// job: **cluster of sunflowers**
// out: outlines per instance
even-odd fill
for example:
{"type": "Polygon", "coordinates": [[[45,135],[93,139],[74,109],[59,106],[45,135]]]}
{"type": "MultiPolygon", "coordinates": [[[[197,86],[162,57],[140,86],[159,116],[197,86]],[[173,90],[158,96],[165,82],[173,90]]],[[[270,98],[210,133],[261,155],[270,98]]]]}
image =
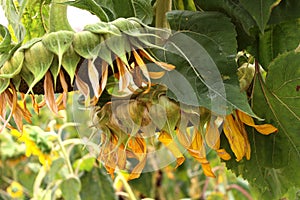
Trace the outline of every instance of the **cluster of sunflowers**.
{"type": "MultiPolygon", "coordinates": [[[[26,107],[25,100],[30,93],[36,113],[42,107],[46,105],[55,113],[66,106],[67,93],[75,87],[84,95],[86,105],[97,105],[101,100],[102,95],[108,88],[107,82],[112,76],[118,91],[127,95],[113,97],[101,106],[95,106],[93,121],[95,127],[101,131],[100,153],[98,157],[104,164],[109,173],[113,175],[116,169],[128,169],[128,162],[133,159],[139,161],[132,169],[129,179],[137,178],[145,167],[148,155],[155,145],[162,144],[166,146],[176,158],[177,166],[181,165],[185,159],[183,154],[185,150],[202,165],[205,175],[215,177],[206,156],[207,147],[215,150],[221,159],[227,160],[231,159],[231,155],[224,149],[220,147],[220,135],[224,133],[237,160],[250,159],[251,150],[245,126],[251,126],[266,135],[278,131],[270,124],[255,125],[253,119],[246,114],[238,110],[227,116],[217,116],[204,108],[184,105],[169,98],[166,94],[167,88],[163,86],[153,84],[151,80],[160,78],[169,71],[174,70],[176,66],[156,60],[145,48],[161,48],[155,43],[162,38],[153,33],[153,28],[148,27],[135,18],[125,19],[121,18],[108,23],[100,22],[96,24],[86,26],[83,32],[60,31],[47,34],[42,38],[32,40],[17,49],[3,65],[0,70],[0,116],[4,126],[12,127],[9,123],[9,119],[13,118],[19,130],[23,130],[22,116],[29,122],[31,114],[26,107]],[[44,93],[44,100],[38,103],[34,97],[34,93],[44,93]],[[145,63],[152,63],[160,70],[150,71],[145,63]],[[11,111],[9,116],[6,120],[6,104],[10,105],[11,111]],[[18,103],[17,91],[27,93],[21,95],[22,103],[18,103]],[[55,92],[63,93],[55,99],[55,92]],[[223,126],[223,133],[218,130],[223,126]]],[[[42,163],[52,164],[49,159],[36,149],[26,133],[13,132],[32,148],[26,153],[38,155],[42,163]]]]}
{"type": "Polygon", "coordinates": [[[127,159],[135,159],[139,162],[132,169],[129,179],[137,178],[140,174],[146,164],[147,154],[151,153],[159,148],[159,143],[163,144],[173,154],[176,159],[176,167],[182,164],[185,160],[184,153],[187,152],[195,159],[201,163],[205,176],[215,177],[209,162],[206,157],[208,147],[216,152],[219,157],[224,160],[228,160],[232,157],[225,149],[220,147],[220,135],[224,133],[236,158],[236,161],[241,161],[245,156],[249,161],[251,153],[251,148],[249,143],[248,136],[245,126],[251,126],[261,133],[267,135],[277,131],[277,129],[270,124],[256,125],[251,117],[237,109],[231,114],[223,117],[219,116],[215,116],[208,110],[202,107],[197,107],[181,104],[167,97],[166,92],[167,88],[157,85],[148,90],[141,90],[135,94],[133,98],[127,100],[121,99],[115,99],[105,104],[104,106],[95,108],[93,122],[95,127],[101,131],[100,153],[98,158],[103,161],[108,172],[112,175],[116,169],[125,169],[133,166],[128,166],[127,159]],[[223,133],[219,132],[219,128],[223,128],[223,133]]]}

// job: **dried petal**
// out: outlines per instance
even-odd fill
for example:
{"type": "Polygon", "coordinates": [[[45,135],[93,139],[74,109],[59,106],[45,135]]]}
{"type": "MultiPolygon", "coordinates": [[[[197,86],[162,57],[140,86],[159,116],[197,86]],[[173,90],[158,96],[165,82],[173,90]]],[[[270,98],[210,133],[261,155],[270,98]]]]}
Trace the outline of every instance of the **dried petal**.
{"type": "Polygon", "coordinates": [[[227,115],[225,119],[223,130],[224,130],[225,135],[227,138],[229,142],[230,146],[236,157],[236,160],[239,161],[242,159],[245,154],[245,146],[246,146],[244,137],[243,136],[238,127],[238,126],[234,120],[232,115],[227,115]]]}
{"type": "Polygon", "coordinates": [[[224,160],[230,160],[231,158],[230,154],[225,151],[227,150],[223,149],[219,149],[215,151],[217,152],[217,153],[220,158],[224,160]]]}
{"type": "Polygon", "coordinates": [[[66,108],[67,104],[68,89],[68,85],[65,78],[63,71],[60,71],[59,74],[60,82],[62,86],[63,90],[63,107],[66,108]]]}
{"type": "Polygon", "coordinates": [[[177,163],[176,167],[180,166],[184,161],[185,159],[183,155],[177,146],[176,142],[174,141],[170,134],[164,131],[161,131],[159,135],[158,140],[166,146],[172,153],[177,159],[177,163]]]}
{"type": "Polygon", "coordinates": [[[148,70],[146,66],[146,65],[143,60],[137,52],[133,49],[133,54],[135,58],[136,62],[138,65],[138,66],[141,70],[146,79],[147,79],[148,83],[147,82],[148,86],[148,87],[146,91],[144,92],[146,93],[150,91],[151,84],[151,80],[149,75],[148,70]]]}
{"type": "Polygon", "coordinates": [[[45,73],[44,85],[44,89],[45,95],[44,93],[45,100],[47,105],[53,113],[57,114],[58,110],[58,108],[55,101],[55,97],[52,78],[51,74],[48,70],[46,74],[45,73]]]}
{"type": "Polygon", "coordinates": [[[239,119],[244,123],[249,126],[250,126],[254,127],[257,131],[261,133],[261,134],[268,135],[270,134],[278,131],[279,130],[272,125],[270,124],[255,125],[254,120],[249,116],[243,112],[238,110],[236,112],[238,116],[239,119]]]}
{"type": "Polygon", "coordinates": [[[165,74],[165,72],[163,71],[159,72],[148,72],[151,79],[158,79],[162,78],[165,74]]]}

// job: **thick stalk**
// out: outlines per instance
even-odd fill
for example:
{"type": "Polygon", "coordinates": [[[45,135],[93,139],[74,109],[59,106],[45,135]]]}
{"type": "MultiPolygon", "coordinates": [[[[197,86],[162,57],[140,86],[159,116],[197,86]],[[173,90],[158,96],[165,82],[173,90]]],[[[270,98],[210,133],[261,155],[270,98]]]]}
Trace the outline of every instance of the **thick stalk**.
{"type": "Polygon", "coordinates": [[[167,21],[166,14],[167,12],[172,10],[172,0],[157,0],[156,3],[156,20],[155,24],[157,28],[169,28],[168,22],[167,21]]]}
{"type": "Polygon", "coordinates": [[[67,5],[61,4],[67,0],[52,0],[50,10],[50,32],[55,32],[61,30],[66,30],[73,31],[73,30],[69,23],[67,16],[67,5]]]}

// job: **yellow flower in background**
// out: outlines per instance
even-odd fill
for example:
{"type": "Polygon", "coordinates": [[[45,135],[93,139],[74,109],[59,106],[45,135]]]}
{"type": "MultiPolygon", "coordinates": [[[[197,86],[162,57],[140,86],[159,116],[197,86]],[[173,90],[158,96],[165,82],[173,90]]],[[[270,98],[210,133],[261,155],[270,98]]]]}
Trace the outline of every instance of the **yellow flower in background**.
{"type": "Polygon", "coordinates": [[[10,186],[6,189],[7,193],[13,198],[19,198],[23,196],[23,189],[22,185],[15,181],[13,181],[10,186]]]}
{"type": "MultiPolygon", "coordinates": [[[[23,133],[21,133],[17,130],[15,129],[11,130],[11,134],[19,140],[17,141],[24,142],[26,146],[26,151],[25,153],[26,157],[30,157],[32,155],[36,156],[39,158],[39,162],[47,169],[49,169],[52,163],[51,152],[51,150],[49,146],[50,152],[47,148],[47,151],[43,151],[37,142],[33,140],[29,133],[29,132],[33,130],[28,129],[31,127],[24,126],[23,131],[23,133]]],[[[47,147],[47,144],[39,144],[41,145],[45,148],[46,145],[47,147]]]]}

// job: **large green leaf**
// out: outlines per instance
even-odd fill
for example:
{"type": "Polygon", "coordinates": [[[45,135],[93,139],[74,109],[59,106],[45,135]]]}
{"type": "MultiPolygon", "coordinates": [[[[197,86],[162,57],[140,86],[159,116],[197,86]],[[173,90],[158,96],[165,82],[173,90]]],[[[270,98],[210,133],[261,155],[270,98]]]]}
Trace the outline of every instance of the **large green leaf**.
{"type": "Polygon", "coordinates": [[[153,16],[153,9],[151,4],[151,0],[125,0],[121,1],[117,0],[106,1],[100,0],[77,0],[71,1],[66,2],[67,4],[86,10],[99,17],[104,22],[112,21],[118,18],[122,17],[126,18],[131,17],[136,17],[142,20],[144,23],[149,24],[152,22],[153,16]]]}
{"type": "Polygon", "coordinates": [[[300,11],[299,13],[300,7],[300,1],[298,0],[283,0],[285,1],[281,1],[279,5],[274,8],[273,8],[269,22],[271,24],[278,24],[282,22],[290,20],[294,20],[298,18],[300,18],[300,11]]]}
{"type": "Polygon", "coordinates": [[[0,24],[0,54],[5,53],[9,52],[9,51],[13,45],[11,45],[11,36],[8,29],[4,26],[0,24]]]}
{"type": "Polygon", "coordinates": [[[96,200],[100,199],[111,200],[116,200],[117,198],[115,194],[115,192],[112,186],[112,181],[106,172],[102,169],[97,168],[93,168],[93,170],[89,172],[86,172],[81,178],[82,188],[80,193],[81,199],[88,200],[96,200]]]}
{"type": "Polygon", "coordinates": [[[151,4],[151,0],[135,0],[133,1],[133,5],[135,12],[135,17],[136,17],[142,21],[146,24],[151,24],[153,20],[153,9],[151,4]]]}
{"type": "Polygon", "coordinates": [[[255,22],[251,16],[244,7],[243,8],[240,4],[233,0],[194,0],[195,2],[196,7],[200,8],[206,11],[218,11],[223,13],[231,17],[235,23],[242,27],[247,34],[250,34],[250,29],[254,27],[256,25],[255,22]]]}
{"type": "MultiPolygon", "coordinates": [[[[15,36],[18,41],[19,42],[23,41],[23,40],[25,36],[25,29],[22,23],[21,22],[21,18],[19,10],[16,8],[18,8],[12,0],[8,0],[6,1],[2,1],[1,4],[9,23],[11,25],[15,36]]],[[[20,4],[19,8],[22,8],[26,2],[27,1],[22,1],[21,6],[20,4]]]]}
{"type": "Polygon", "coordinates": [[[66,71],[70,77],[70,78],[71,83],[73,83],[74,78],[78,63],[79,63],[81,58],[74,50],[73,46],[70,46],[70,47],[63,56],[62,61],[62,65],[63,67],[66,71]]]}
{"type": "Polygon", "coordinates": [[[254,130],[250,131],[249,138],[251,142],[252,151],[250,160],[239,163],[232,161],[228,162],[227,166],[237,173],[241,175],[248,180],[258,195],[257,199],[279,199],[292,187],[300,188],[300,174],[299,170],[300,164],[300,102],[300,93],[299,89],[300,85],[300,53],[296,53],[292,51],[279,56],[269,65],[269,72],[264,83],[260,75],[257,76],[254,83],[254,90],[253,109],[258,115],[265,119],[264,123],[271,123],[278,128],[278,132],[267,136],[262,135],[254,130]]]}
{"type": "Polygon", "coordinates": [[[300,21],[298,20],[293,20],[278,24],[276,24],[268,26],[263,35],[261,34],[259,38],[259,50],[258,59],[261,65],[265,68],[270,64],[270,62],[280,54],[295,49],[300,43],[300,21]]]}
{"type": "Polygon", "coordinates": [[[91,59],[97,56],[99,49],[99,45],[101,42],[101,38],[99,35],[92,33],[88,31],[81,31],[83,32],[79,32],[74,35],[73,46],[75,52],[81,56],[87,59],[91,59]]]}
{"type": "Polygon", "coordinates": [[[11,80],[4,78],[0,78],[0,95],[4,90],[5,92],[5,88],[6,90],[9,85],[10,81],[11,80]]]}
{"type": "Polygon", "coordinates": [[[60,188],[62,192],[62,196],[63,196],[65,200],[79,200],[79,193],[81,189],[81,184],[80,180],[76,177],[71,177],[67,179],[62,181],[61,185],[60,183],[60,188]]]}
{"type": "Polygon", "coordinates": [[[27,81],[28,80],[33,82],[26,82],[29,84],[29,88],[28,92],[30,92],[36,83],[37,83],[43,78],[47,71],[50,67],[54,56],[51,52],[46,49],[41,41],[35,43],[31,48],[25,51],[25,58],[23,68],[25,68],[30,72],[32,73],[34,79],[30,78],[31,77],[26,77],[27,81]]]}
{"type": "Polygon", "coordinates": [[[74,33],[70,31],[57,31],[59,32],[54,32],[47,34],[49,35],[44,36],[42,42],[47,49],[58,56],[58,65],[54,67],[56,67],[56,72],[57,73],[53,74],[54,81],[54,85],[56,85],[56,80],[62,64],[62,59],[64,54],[70,47],[73,41],[74,35],[74,33]]]}
{"type": "Polygon", "coordinates": [[[237,45],[236,42],[236,33],[233,25],[227,17],[220,13],[214,12],[173,11],[167,14],[170,25],[173,30],[180,30],[169,38],[166,46],[165,59],[176,66],[176,70],[169,73],[161,79],[161,83],[166,84],[172,92],[169,96],[187,104],[207,107],[216,113],[221,114],[229,113],[234,109],[242,110],[250,115],[254,116],[248,104],[246,95],[240,91],[236,73],[237,67],[234,59],[235,57],[237,45]]]}
{"type": "Polygon", "coordinates": [[[0,78],[12,78],[20,72],[23,64],[24,56],[24,52],[22,51],[16,51],[11,59],[6,62],[0,69],[0,78]]]}
{"type": "Polygon", "coordinates": [[[256,22],[261,32],[264,32],[265,27],[267,23],[269,20],[272,9],[275,6],[281,1],[279,0],[251,0],[253,1],[245,0],[240,0],[241,4],[250,14],[256,22]]]}
{"type": "Polygon", "coordinates": [[[106,22],[110,20],[109,18],[101,6],[94,0],[74,0],[76,1],[71,1],[65,2],[66,4],[82,9],[86,10],[90,12],[100,18],[101,20],[106,22]]]}

